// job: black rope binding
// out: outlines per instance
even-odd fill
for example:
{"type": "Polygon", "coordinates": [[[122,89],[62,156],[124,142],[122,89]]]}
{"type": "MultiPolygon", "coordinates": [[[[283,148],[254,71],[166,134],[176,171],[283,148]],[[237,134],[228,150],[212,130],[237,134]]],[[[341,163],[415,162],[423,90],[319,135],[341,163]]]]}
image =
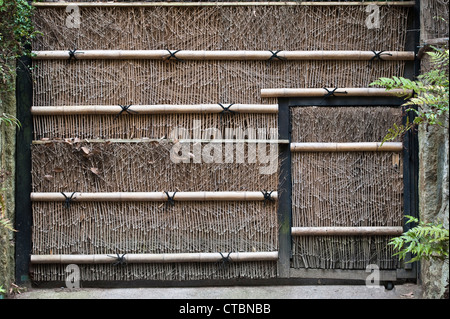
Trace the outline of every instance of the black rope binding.
{"type": "Polygon", "coordinates": [[[236,114],[237,112],[230,109],[230,107],[234,105],[234,103],[232,104],[230,104],[226,107],[221,104],[221,103],[218,103],[220,107],[221,106],[222,109],[221,114],[236,114]]]}
{"type": "Polygon", "coordinates": [[[264,205],[266,205],[267,201],[274,201],[274,200],[271,196],[271,195],[273,192],[274,191],[267,192],[269,191],[264,190],[262,191],[261,191],[264,197],[264,205]]]}
{"type": "Polygon", "coordinates": [[[175,204],[174,198],[176,193],[175,191],[171,197],[167,191],[165,191],[165,195],[166,194],[168,199],[167,204],[166,206],[170,206],[168,205],[174,206],[175,204]]]}
{"type": "Polygon", "coordinates": [[[173,58],[178,61],[180,62],[184,62],[184,61],[176,56],[176,52],[177,53],[182,50],[177,50],[173,52],[167,49],[166,50],[169,54],[169,56],[163,59],[166,61],[168,61],[172,58],[173,58]]]}
{"type": "Polygon", "coordinates": [[[69,207],[70,209],[70,204],[73,199],[74,199],[73,197],[76,192],[73,192],[70,197],[66,196],[65,193],[61,192],[61,193],[65,198],[64,207],[68,209],[69,207]]]}
{"type": "Polygon", "coordinates": [[[68,61],[71,61],[72,59],[77,60],[77,59],[75,54],[77,50],[76,48],[72,50],[69,49],[69,57],[68,61]]]}
{"type": "Polygon", "coordinates": [[[370,60],[370,61],[377,60],[383,60],[382,55],[387,55],[392,56],[392,54],[388,53],[382,53],[386,51],[385,50],[376,52],[378,51],[371,50],[374,54],[374,55],[370,60]]]}
{"type": "Polygon", "coordinates": [[[277,59],[281,61],[288,60],[284,57],[278,56],[278,53],[282,51],[283,50],[278,50],[274,52],[270,50],[268,51],[271,52],[272,56],[268,59],[268,65],[272,60],[277,59]]]}
{"type": "Polygon", "coordinates": [[[327,92],[324,96],[324,98],[327,98],[333,96],[331,97],[336,97],[335,93],[345,94],[349,93],[347,91],[339,92],[337,92],[338,88],[337,87],[331,90],[331,91],[326,88],[324,88],[327,92]]]}
{"type": "Polygon", "coordinates": [[[323,97],[322,102],[321,100],[321,105],[325,99],[329,97],[336,97],[335,93],[343,94],[347,94],[349,92],[345,91],[341,92],[336,91],[339,89],[337,87],[331,90],[331,91],[324,87],[323,90],[324,88],[327,92],[323,97]]]}
{"type": "Polygon", "coordinates": [[[123,266],[127,264],[127,262],[125,256],[127,254],[122,254],[122,256],[121,257],[119,253],[117,253],[116,256],[107,255],[107,256],[112,258],[116,258],[116,262],[113,263],[113,266],[123,266]]]}
{"type": "Polygon", "coordinates": [[[222,111],[220,113],[220,119],[221,125],[223,122],[223,116],[227,114],[231,114],[232,115],[237,114],[237,112],[230,109],[234,104],[235,103],[229,104],[226,108],[223,104],[219,103],[218,104],[222,109],[222,111]]]}
{"type": "Polygon", "coordinates": [[[376,52],[378,51],[371,50],[374,54],[374,55],[369,61],[369,65],[368,63],[369,68],[371,66],[373,61],[378,61],[385,60],[382,57],[382,55],[387,55],[391,56],[393,55],[389,53],[385,53],[384,54],[385,50],[376,52]]]}
{"type": "Polygon", "coordinates": [[[221,259],[218,261],[220,264],[220,269],[225,268],[227,268],[232,261],[231,257],[230,259],[230,254],[233,252],[229,252],[227,256],[226,257],[220,252],[218,253],[221,255],[221,259]]]}
{"type": "Polygon", "coordinates": [[[138,114],[138,112],[130,109],[130,107],[133,105],[131,104],[129,105],[118,105],[120,106],[122,110],[115,116],[115,120],[116,119],[124,112],[128,113],[129,114],[138,114]]]}

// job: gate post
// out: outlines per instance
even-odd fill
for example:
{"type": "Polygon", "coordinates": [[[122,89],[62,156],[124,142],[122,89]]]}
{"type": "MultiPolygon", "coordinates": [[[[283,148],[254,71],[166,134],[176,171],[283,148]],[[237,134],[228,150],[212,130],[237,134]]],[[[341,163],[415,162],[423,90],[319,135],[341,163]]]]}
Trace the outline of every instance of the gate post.
{"type": "Polygon", "coordinates": [[[291,135],[290,110],[289,103],[289,99],[283,98],[279,98],[278,126],[279,140],[289,140],[289,143],[285,144],[279,144],[279,164],[278,203],[278,212],[279,246],[278,277],[283,278],[288,278],[290,270],[291,248],[292,243],[291,236],[291,229],[292,195],[291,170],[291,153],[290,149],[291,135]]]}
{"type": "MultiPolygon", "coordinates": [[[[415,127],[407,131],[403,140],[404,147],[403,158],[404,194],[404,215],[409,215],[419,218],[419,201],[418,190],[419,160],[418,129],[415,127]]],[[[408,61],[405,65],[404,77],[413,80],[420,74],[420,60],[417,56],[419,50],[420,40],[420,0],[415,0],[415,4],[408,18],[408,30],[411,30],[406,36],[405,50],[415,52],[416,56],[415,61],[408,61]]],[[[404,271],[401,272],[401,277],[418,279],[418,262],[404,264],[404,271]]],[[[403,106],[404,114],[402,124],[405,125],[407,120],[412,124],[416,115],[411,112],[406,112],[407,107],[403,106]]],[[[415,226],[413,223],[403,224],[405,232],[415,226]]],[[[408,252],[407,259],[409,260],[413,257],[408,252]]]]}
{"type": "Polygon", "coordinates": [[[31,147],[33,130],[31,110],[32,100],[32,80],[30,68],[32,64],[31,58],[26,56],[18,59],[17,64],[16,93],[17,117],[21,124],[21,128],[17,130],[16,151],[16,170],[15,219],[15,229],[18,231],[15,234],[15,282],[20,285],[29,284],[30,280],[29,275],[29,263],[32,245],[31,236],[32,218],[31,201],[30,197],[31,189],[31,147]]]}

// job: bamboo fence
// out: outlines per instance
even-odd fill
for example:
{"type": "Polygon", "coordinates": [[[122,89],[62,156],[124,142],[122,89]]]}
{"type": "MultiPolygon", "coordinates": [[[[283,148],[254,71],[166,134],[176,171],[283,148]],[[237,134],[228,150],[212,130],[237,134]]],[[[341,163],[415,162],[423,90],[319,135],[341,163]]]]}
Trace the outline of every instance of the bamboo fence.
{"type": "MultiPolygon", "coordinates": [[[[68,256],[84,260],[99,256],[109,263],[80,265],[82,280],[178,280],[252,278],[273,278],[277,276],[276,257],[278,250],[277,190],[279,179],[279,168],[274,174],[262,175],[260,168],[269,165],[261,156],[249,161],[254,150],[252,141],[273,141],[264,147],[267,154],[272,144],[281,142],[270,133],[278,130],[277,96],[267,97],[260,92],[267,88],[339,88],[367,88],[375,79],[403,74],[406,62],[414,59],[413,53],[404,51],[411,1],[379,3],[380,19],[390,28],[368,29],[365,23],[367,16],[360,3],[346,2],[245,3],[143,2],[77,2],[81,16],[81,28],[67,28],[66,2],[35,3],[34,23],[41,34],[34,39],[33,82],[32,207],[33,211],[32,260],[49,258],[41,264],[33,264],[32,273],[36,281],[65,280],[64,264],[48,264],[48,259],[68,256]],[[203,163],[191,148],[185,163],[173,163],[169,156],[174,143],[181,141],[202,147],[213,140],[220,142],[230,139],[234,156],[243,151],[243,162],[203,163]],[[240,193],[239,197],[204,201],[204,194],[240,193]],[[241,260],[235,253],[252,256],[267,252],[270,260],[241,260]],[[105,199],[104,194],[114,194],[114,200],[103,201],[81,200],[90,194],[105,199]],[[131,262],[124,267],[115,265],[117,253],[131,262]],[[50,201],[34,201],[39,194],[53,194],[50,201]],[[150,257],[142,263],[132,263],[134,255],[150,257]],[[142,194],[131,201],[124,201],[124,194],[142,194]],[[241,262],[224,263],[220,253],[241,262]],[[245,200],[242,194],[254,191],[255,200],[245,200]],[[209,262],[197,262],[202,254],[212,256],[209,262]],[[226,136],[227,128],[239,133],[235,136],[226,136]],[[175,261],[174,255],[190,257],[182,261],[175,261]],[[182,198],[188,193],[201,195],[194,198],[182,198]],[[241,149],[235,144],[241,139],[246,141],[241,149]],[[272,198],[268,199],[262,194],[272,191],[272,198]]],[[[293,152],[293,227],[399,227],[401,222],[401,155],[388,152],[293,152]]],[[[337,110],[303,108],[292,112],[292,118],[306,126],[293,125],[293,143],[328,143],[379,142],[390,119],[398,120],[393,109],[361,108],[350,110],[344,108],[337,110]],[[320,116],[326,111],[333,116],[320,116]]],[[[292,263],[296,267],[363,269],[368,262],[380,262],[380,268],[395,268],[397,264],[385,246],[388,236],[323,236],[294,236],[292,263]]],[[[387,94],[374,88],[363,94],[387,94]]],[[[328,91],[317,89],[314,94],[324,96],[328,91]]]]}

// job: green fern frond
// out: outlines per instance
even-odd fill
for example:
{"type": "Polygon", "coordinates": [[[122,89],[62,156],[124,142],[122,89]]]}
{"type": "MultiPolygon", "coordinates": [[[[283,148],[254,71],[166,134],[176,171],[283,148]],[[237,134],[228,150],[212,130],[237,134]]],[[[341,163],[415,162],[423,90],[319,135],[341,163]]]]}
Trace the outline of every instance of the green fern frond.
{"type": "Polygon", "coordinates": [[[431,58],[431,62],[434,64],[438,64],[444,66],[444,67],[449,65],[449,50],[443,50],[433,47],[434,51],[428,52],[427,53],[431,58]]]}
{"type": "Polygon", "coordinates": [[[449,113],[449,79],[448,75],[449,57],[449,50],[443,50],[435,48],[433,52],[427,52],[430,56],[433,67],[430,71],[420,75],[416,80],[412,80],[401,77],[394,76],[391,78],[382,77],[368,85],[373,86],[380,86],[386,88],[386,90],[403,89],[403,93],[397,95],[405,99],[403,106],[412,106],[406,111],[414,113],[415,117],[413,123],[401,126],[394,124],[383,139],[382,143],[392,140],[399,136],[403,135],[415,125],[437,125],[445,127],[447,125],[449,113]]]}
{"type": "Polygon", "coordinates": [[[406,262],[410,263],[421,259],[442,258],[448,257],[449,253],[449,230],[444,228],[442,224],[419,222],[417,218],[410,216],[404,216],[408,219],[405,224],[412,223],[419,223],[418,225],[408,230],[400,236],[392,238],[389,243],[397,252],[393,255],[399,257],[399,259],[406,259],[409,254],[412,254],[414,257],[406,262]]]}
{"type": "Polygon", "coordinates": [[[21,123],[20,122],[17,118],[12,115],[4,113],[0,115],[0,124],[3,123],[4,123],[8,126],[14,126],[14,125],[20,128],[21,127],[21,123]]]}
{"type": "Polygon", "coordinates": [[[416,123],[410,123],[409,118],[406,119],[406,124],[402,124],[398,125],[394,123],[392,128],[388,129],[388,132],[383,139],[381,143],[382,146],[385,142],[386,142],[395,140],[397,137],[402,136],[408,131],[412,128],[411,127],[416,123]]]}

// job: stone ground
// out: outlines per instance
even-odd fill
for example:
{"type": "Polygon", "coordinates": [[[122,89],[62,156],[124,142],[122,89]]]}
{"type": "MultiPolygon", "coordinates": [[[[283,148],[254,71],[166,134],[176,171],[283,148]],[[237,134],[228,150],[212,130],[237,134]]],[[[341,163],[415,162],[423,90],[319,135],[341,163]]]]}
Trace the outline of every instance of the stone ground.
{"type": "Polygon", "coordinates": [[[258,286],[205,287],[157,288],[88,288],[70,289],[66,288],[44,289],[29,288],[26,292],[10,297],[10,299],[422,299],[422,291],[420,285],[406,283],[397,285],[391,290],[387,290],[384,286],[372,288],[369,288],[364,285],[316,285],[312,286],[302,285],[258,286]]]}

